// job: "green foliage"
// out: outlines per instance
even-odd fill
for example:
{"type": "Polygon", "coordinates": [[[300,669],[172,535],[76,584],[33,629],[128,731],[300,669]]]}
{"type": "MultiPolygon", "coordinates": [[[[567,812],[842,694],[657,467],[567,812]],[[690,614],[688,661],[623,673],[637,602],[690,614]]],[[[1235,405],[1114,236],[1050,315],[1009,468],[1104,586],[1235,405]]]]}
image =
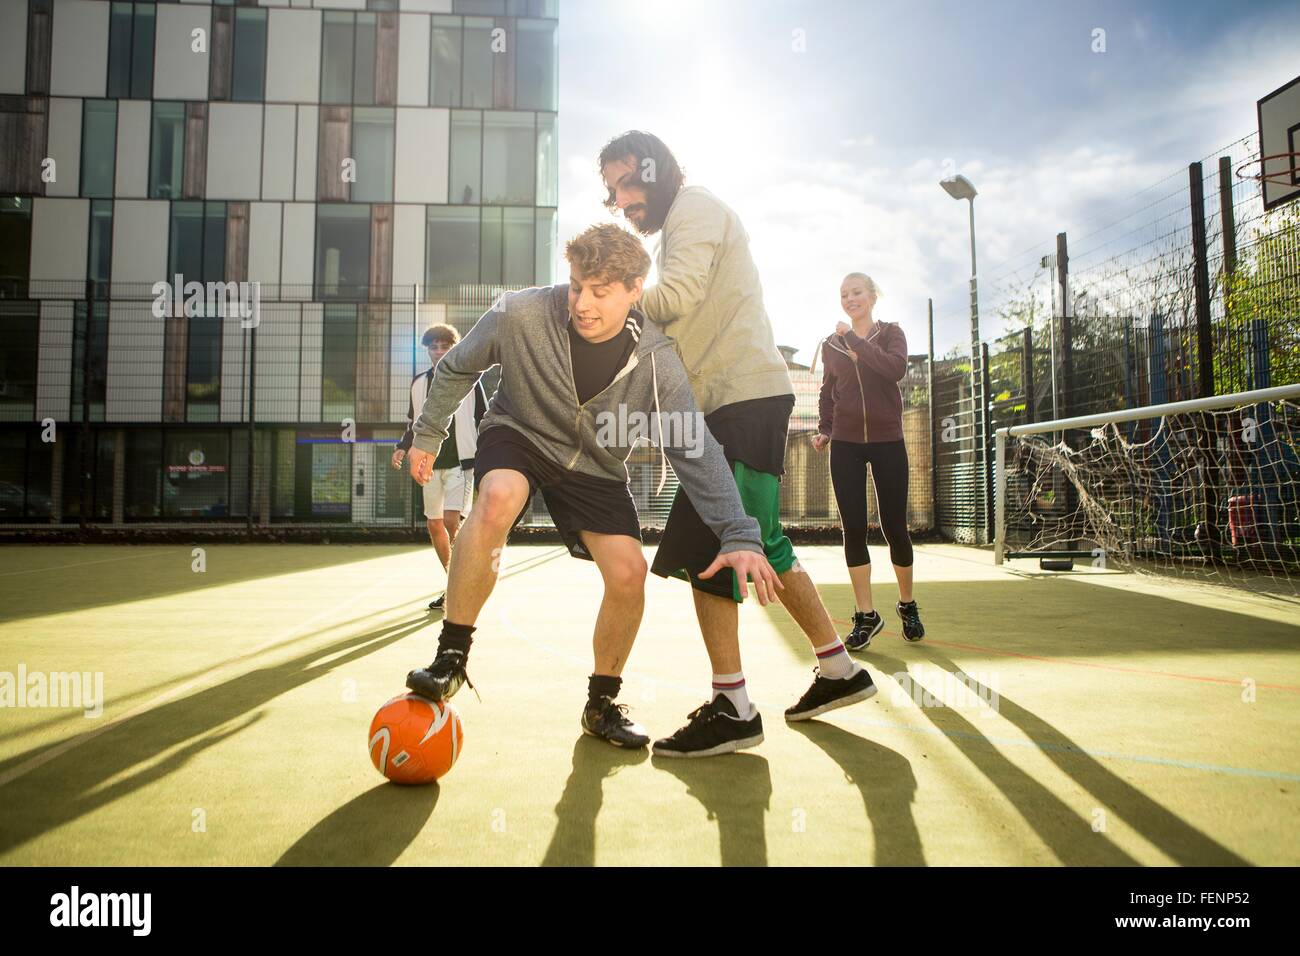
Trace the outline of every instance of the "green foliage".
{"type": "Polygon", "coordinates": [[[1225,307],[1225,331],[1239,347],[1215,349],[1215,383],[1220,389],[1245,387],[1246,371],[1250,366],[1251,325],[1254,320],[1263,320],[1267,333],[1272,385],[1300,382],[1300,204],[1292,203],[1266,215],[1247,243],[1242,245],[1235,273],[1221,276],[1225,307]]]}

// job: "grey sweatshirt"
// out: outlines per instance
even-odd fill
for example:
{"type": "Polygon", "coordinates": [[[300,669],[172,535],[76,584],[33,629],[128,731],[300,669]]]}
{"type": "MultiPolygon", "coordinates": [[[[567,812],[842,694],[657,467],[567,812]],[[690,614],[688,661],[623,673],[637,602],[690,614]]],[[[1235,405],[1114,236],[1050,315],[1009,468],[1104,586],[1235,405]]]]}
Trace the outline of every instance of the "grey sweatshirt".
{"type": "Polygon", "coordinates": [[[658,412],[699,432],[665,427],[667,439],[660,444],[701,518],[721,540],[721,552],[741,550],[764,552],[758,523],[745,513],[721,448],[702,422],[683,366],[669,339],[634,308],[629,318],[639,339],[631,358],[607,388],[580,406],[576,397],[568,333],[568,285],[529,289],[504,295],[442,359],[433,375],[422,412],[413,424],[414,447],[436,456],[457,406],[485,370],[499,363],[503,378],[480,426],[480,432],[497,425],[511,426],[531,441],[546,457],[563,468],[606,479],[628,482],[626,460],[636,442],[636,429],[611,427],[611,423],[632,421],[635,413],[651,416],[658,412]],[[679,439],[688,434],[694,439],[692,449],[679,439]]]}

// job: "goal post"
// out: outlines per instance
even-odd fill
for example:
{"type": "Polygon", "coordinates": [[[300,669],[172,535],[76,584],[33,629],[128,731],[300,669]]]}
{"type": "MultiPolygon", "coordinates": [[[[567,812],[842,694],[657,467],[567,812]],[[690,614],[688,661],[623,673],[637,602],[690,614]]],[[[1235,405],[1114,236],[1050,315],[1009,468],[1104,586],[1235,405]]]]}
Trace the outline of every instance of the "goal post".
{"type": "Polygon", "coordinates": [[[1300,385],[1295,384],[1000,428],[995,433],[995,564],[1014,558],[1116,556],[1121,562],[1154,560],[1159,565],[1289,565],[1300,557],[1300,457],[1300,385]],[[1078,502],[1068,513],[1061,500],[1078,502]],[[1057,494],[1069,483],[1074,494],[1057,494]]]}

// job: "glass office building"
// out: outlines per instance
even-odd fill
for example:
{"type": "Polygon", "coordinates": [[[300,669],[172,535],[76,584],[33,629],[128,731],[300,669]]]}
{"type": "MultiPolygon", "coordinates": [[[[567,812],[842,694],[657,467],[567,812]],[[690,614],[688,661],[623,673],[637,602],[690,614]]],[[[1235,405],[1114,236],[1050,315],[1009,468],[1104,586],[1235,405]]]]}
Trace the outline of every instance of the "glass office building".
{"type": "Polygon", "coordinates": [[[0,0],[0,488],[0,524],[126,524],[176,521],[410,523],[416,506],[409,477],[388,467],[388,457],[404,426],[411,378],[428,364],[418,336],[435,321],[467,329],[501,289],[554,282],[557,215],[557,0],[271,0],[207,3],[98,0],[0,0]],[[178,276],[258,298],[256,327],[235,308],[196,307],[155,287],[178,276]]]}

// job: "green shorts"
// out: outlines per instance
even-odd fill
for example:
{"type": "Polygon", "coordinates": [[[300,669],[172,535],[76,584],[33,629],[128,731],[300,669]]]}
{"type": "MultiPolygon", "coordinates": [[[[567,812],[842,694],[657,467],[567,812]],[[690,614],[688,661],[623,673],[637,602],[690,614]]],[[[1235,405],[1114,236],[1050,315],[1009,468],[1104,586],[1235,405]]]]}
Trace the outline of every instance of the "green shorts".
{"type": "MultiPolygon", "coordinates": [[[[697,590],[741,601],[738,586],[733,569],[725,568],[707,580],[696,576],[708,567],[717,556],[721,544],[718,538],[699,516],[686,493],[678,488],[651,570],[659,576],[687,579],[697,590]]],[[[777,475],[756,470],[740,461],[734,461],[732,469],[745,513],[757,519],[766,558],[778,575],[790,570],[797,561],[792,546],[780,523],[780,480],[777,475]]]]}

